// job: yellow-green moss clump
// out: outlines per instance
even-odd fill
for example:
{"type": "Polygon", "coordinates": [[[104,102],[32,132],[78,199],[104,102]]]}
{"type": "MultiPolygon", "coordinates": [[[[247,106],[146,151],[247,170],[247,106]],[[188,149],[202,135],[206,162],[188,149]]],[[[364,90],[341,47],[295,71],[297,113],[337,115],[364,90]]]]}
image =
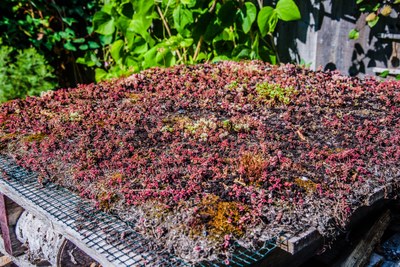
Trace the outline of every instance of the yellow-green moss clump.
{"type": "Polygon", "coordinates": [[[198,207],[196,222],[192,230],[193,234],[197,235],[203,231],[210,235],[210,238],[218,240],[220,238],[226,235],[232,234],[239,237],[244,234],[243,224],[241,223],[241,219],[248,211],[248,207],[242,203],[234,201],[224,201],[215,195],[211,194],[204,197],[198,207]]]}

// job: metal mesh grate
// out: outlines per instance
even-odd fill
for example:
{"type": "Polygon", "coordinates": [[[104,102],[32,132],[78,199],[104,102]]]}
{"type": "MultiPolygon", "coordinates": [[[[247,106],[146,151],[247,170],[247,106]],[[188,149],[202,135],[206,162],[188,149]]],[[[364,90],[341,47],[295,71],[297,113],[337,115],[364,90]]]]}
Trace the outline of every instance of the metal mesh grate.
{"type": "MultiPolygon", "coordinates": [[[[11,160],[0,155],[0,182],[19,195],[40,208],[44,211],[46,217],[50,217],[53,221],[78,233],[81,240],[86,246],[95,250],[105,256],[109,262],[119,266],[191,266],[191,264],[187,263],[175,256],[165,252],[159,252],[155,243],[150,240],[145,238],[133,230],[131,226],[114,216],[98,210],[88,201],[84,200],[75,194],[66,189],[52,183],[47,183],[43,186],[37,182],[37,175],[22,168],[17,165],[11,160]]],[[[234,254],[230,260],[230,266],[247,266],[255,263],[261,260],[270,252],[277,247],[275,239],[268,242],[258,251],[250,251],[238,246],[234,254]]],[[[223,260],[214,262],[202,262],[196,266],[226,266],[223,260]]]]}

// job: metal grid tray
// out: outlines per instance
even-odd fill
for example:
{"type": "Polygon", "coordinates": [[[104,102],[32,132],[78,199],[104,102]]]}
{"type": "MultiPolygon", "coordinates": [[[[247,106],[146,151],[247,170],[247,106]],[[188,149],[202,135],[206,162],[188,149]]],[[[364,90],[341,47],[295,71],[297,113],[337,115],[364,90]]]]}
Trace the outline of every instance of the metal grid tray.
{"type": "MultiPolygon", "coordinates": [[[[158,251],[155,243],[134,231],[131,225],[114,216],[96,209],[91,202],[84,200],[72,192],[53,183],[39,184],[37,174],[30,172],[19,166],[12,160],[0,154],[0,184],[9,189],[9,194],[17,194],[22,198],[40,208],[44,216],[60,226],[76,233],[81,244],[103,255],[108,263],[117,266],[193,266],[188,263],[169,253],[158,251]]],[[[230,261],[229,266],[249,266],[261,261],[265,256],[277,247],[276,238],[265,243],[263,247],[257,251],[250,251],[238,246],[230,261]]],[[[223,260],[219,261],[199,263],[195,266],[226,266],[223,260]]]]}

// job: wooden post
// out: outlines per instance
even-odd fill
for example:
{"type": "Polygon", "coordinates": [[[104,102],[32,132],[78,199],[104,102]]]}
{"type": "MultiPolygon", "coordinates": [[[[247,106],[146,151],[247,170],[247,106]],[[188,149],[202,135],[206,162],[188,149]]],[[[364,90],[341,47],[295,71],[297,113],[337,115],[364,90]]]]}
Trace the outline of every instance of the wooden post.
{"type": "Polygon", "coordinates": [[[12,245],[11,240],[8,222],[8,219],[4,195],[0,193],[0,223],[2,235],[3,238],[5,251],[10,255],[13,255],[12,245]]]}

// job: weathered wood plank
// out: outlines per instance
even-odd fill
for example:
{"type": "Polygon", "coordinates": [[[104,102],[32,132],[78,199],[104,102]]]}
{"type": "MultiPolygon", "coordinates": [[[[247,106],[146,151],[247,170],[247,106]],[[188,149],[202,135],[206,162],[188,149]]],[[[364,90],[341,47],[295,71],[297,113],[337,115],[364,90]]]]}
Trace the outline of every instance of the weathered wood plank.
{"type": "Polygon", "coordinates": [[[12,260],[9,256],[5,255],[3,256],[1,256],[0,259],[0,267],[5,266],[9,265],[8,264],[12,263],[12,260]]]}
{"type": "Polygon", "coordinates": [[[285,236],[281,236],[281,240],[278,246],[282,249],[292,254],[295,254],[307,247],[311,245],[313,243],[318,241],[321,237],[319,233],[316,228],[312,227],[306,231],[303,232],[294,237],[292,237],[286,240],[282,240],[286,238],[285,236]]]}
{"type": "MultiPolygon", "coordinates": [[[[51,219],[52,215],[48,213],[42,208],[25,199],[22,195],[11,188],[11,187],[4,183],[5,182],[0,181],[0,192],[7,196],[26,210],[39,217],[44,220],[48,220],[51,226],[55,231],[60,233],[73,243],[83,251],[87,254],[91,256],[94,260],[98,262],[103,266],[117,266],[110,262],[105,256],[94,249],[89,247],[83,242],[79,234],[71,228],[64,225],[60,222],[51,219]]],[[[9,253],[6,249],[6,252],[12,255],[12,253],[9,253]]]]}
{"type": "Polygon", "coordinates": [[[390,220],[390,212],[388,209],[373,225],[370,229],[360,241],[351,253],[339,266],[346,267],[358,267],[365,266],[368,261],[369,257],[377,243],[378,243],[389,224],[390,220]]]}
{"type": "Polygon", "coordinates": [[[7,209],[6,211],[5,199],[4,195],[0,193],[0,223],[2,234],[5,249],[8,254],[13,255],[12,245],[10,236],[10,232],[8,222],[7,209]]]}

